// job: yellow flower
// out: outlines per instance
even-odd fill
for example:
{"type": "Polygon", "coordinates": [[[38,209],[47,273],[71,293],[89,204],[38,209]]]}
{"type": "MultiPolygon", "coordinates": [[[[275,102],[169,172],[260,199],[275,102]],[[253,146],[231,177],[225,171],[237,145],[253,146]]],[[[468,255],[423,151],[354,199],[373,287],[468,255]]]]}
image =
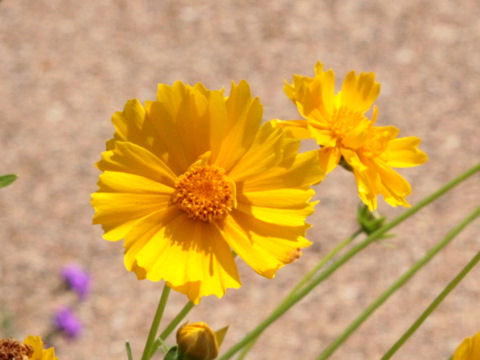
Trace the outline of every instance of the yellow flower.
{"type": "Polygon", "coordinates": [[[116,129],[113,139],[107,141],[107,148],[97,166],[102,172],[98,184],[100,189],[91,196],[95,213],[93,223],[103,225],[105,239],[112,241],[124,239],[126,269],[136,273],[137,277],[158,281],[164,279],[170,287],[185,294],[196,304],[202,296],[210,295],[223,296],[227,288],[237,288],[241,285],[232,250],[258,273],[268,278],[274,278],[276,270],[300,257],[300,249],[311,245],[303,236],[309,226],[304,219],[313,212],[314,203],[309,201],[314,193],[309,186],[320,181],[323,175],[318,165],[317,152],[297,153],[299,143],[268,123],[261,125],[262,107],[258,99],[252,97],[248,84],[243,80],[238,85],[232,84],[231,94],[225,98],[223,90],[209,91],[201,83],[192,87],[177,81],[173,86],[159,84],[156,101],[147,101],[144,106],[136,99],[128,101],[123,112],[116,112],[112,119],[116,129]]]}
{"type": "Polygon", "coordinates": [[[465,338],[456,350],[452,360],[476,360],[480,359],[480,332],[469,338],[465,338]]]}
{"type": "Polygon", "coordinates": [[[53,346],[48,349],[43,349],[43,343],[40,337],[30,335],[25,339],[23,344],[13,339],[0,339],[0,359],[37,360],[57,360],[53,346]]]}
{"type": "Polygon", "coordinates": [[[424,163],[427,159],[426,154],[417,148],[421,140],[415,137],[407,137],[395,139],[399,130],[392,126],[380,127],[373,126],[377,117],[377,108],[373,107],[372,119],[367,118],[365,114],[372,106],[380,91],[380,84],[376,82],[373,73],[362,73],[358,76],[353,70],[345,77],[341,91],[335,95],[334,82],[334,74],[332,70],[324,71],[322,63],[318,62],[315,67],[315,74],[313,78],[298,75],[294,75],[292,84],[286,84],[284,88],[286,94],[296,105],[304,120],[275,121],[276,126],[288,129],[293,136],[299,139],[312,138],[321,146],[319,152],[321,168],[327,173],[334,169],[342,159],[352,168],[356,179],[359,195],[363,202],[373,211],[377,206],[377,195],[381,194],[391,206],[410,206],[404,198],[412,192],[408,182],[391,168],[394,167],[411,167],[424,163]]]}
{"type": "Polygon", "coordinates": [[[203,322],[196,322],[198,323],[186,324],[179,328],[176,335],[178,349],[182,356],[186,356],[190,359],[195,360],[211,360],[216,358],[218,354],[218,350],[220,345],[217,336],[207,324],[203,322]]]}

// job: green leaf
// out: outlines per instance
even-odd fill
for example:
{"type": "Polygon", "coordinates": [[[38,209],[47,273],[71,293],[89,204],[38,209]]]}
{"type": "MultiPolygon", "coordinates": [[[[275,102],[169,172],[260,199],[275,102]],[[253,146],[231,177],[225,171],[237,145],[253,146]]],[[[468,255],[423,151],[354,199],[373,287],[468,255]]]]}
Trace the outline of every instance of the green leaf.
{"type": "Polygon", "coordinates": [[[165,356],[163,360],[176,360],[180,359],[179,356],[178,348],[179,347],[175,346],[171,348],[170,349],[166,355],[165,356]]]}
{"type": "Polygon", "coordinates": [[[4,187],[12,183],[17,179],[17,175],[13,174],[9,174],[1,176],[0,177],[0,188],[4,187]]]}

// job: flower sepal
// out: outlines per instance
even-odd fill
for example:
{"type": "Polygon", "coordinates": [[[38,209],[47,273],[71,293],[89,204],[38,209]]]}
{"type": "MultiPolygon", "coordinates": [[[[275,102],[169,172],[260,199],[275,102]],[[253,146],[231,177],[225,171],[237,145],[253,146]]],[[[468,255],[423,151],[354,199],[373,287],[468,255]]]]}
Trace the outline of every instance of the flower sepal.
{"type": "MultiPolygon", "coordinates": [[[[363,232],[369,235],[381,228],[384,224],[387,218],[381,215],[377,210],[371,211],[368,208],[364,203],[360,203],[357,209],[357,221],[361,228],[363,232]]],[[[396,234],[383,234],[379,240],[381,240],[394,237],[396,234]]]]}

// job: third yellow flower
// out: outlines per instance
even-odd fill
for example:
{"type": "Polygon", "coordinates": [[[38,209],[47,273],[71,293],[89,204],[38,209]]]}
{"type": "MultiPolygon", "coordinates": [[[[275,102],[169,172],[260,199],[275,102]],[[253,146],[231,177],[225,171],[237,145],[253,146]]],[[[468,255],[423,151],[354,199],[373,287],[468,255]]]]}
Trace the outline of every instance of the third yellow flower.
{"type": "Polygon", "coordinates": [[[286,84],[284,89],[287,95],[295,104],[304,120],[276,121],[276,125],[288,129],[293,136],[300,139],[313,138],[320,146],[320,164],[326,173],[331,172],[342,159],[352,168],[355,175],[359,196],[371,211],[377,207],[377,195],[381,194],[391,206],[410,206],[405,198],[412,192],[408,182],[395,171],[392,167],[410,167],[424,163],[427,159],[426,154],[417,148],[421,140],[415,137],[396,138],[399,130],[392,126],[374,127],[378,111],[374,106],[371,120],[366,116],[366,112],[371,109],[380,91],[380,84],[376,82],[374,73],[362,73],[358,75],[352,70],[344,79],[341,91],[335,94],[334,84],[335,78],[332,70],[324,71],[322,63],[318,62],[315,67],[315,74],[314,78],[298,75],[294,75],[292,84],[286,84]]]}

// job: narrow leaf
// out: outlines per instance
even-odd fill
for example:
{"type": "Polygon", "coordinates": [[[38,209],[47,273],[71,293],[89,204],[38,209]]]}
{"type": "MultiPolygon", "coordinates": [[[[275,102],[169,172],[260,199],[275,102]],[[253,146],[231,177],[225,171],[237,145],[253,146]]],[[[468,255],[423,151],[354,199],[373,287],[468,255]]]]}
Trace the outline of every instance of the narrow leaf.
{"type": "Polygon", "coordinates": [[[6,175],[0,176],[0,188],[4,187],[11,184],[12,183],[17,179],[17,175],[13,174],[8,174],[6,175]]]}

